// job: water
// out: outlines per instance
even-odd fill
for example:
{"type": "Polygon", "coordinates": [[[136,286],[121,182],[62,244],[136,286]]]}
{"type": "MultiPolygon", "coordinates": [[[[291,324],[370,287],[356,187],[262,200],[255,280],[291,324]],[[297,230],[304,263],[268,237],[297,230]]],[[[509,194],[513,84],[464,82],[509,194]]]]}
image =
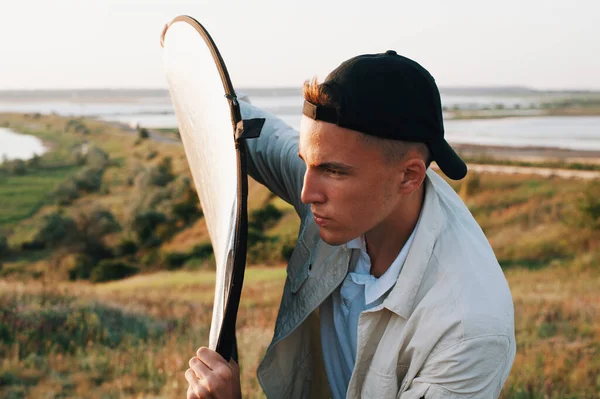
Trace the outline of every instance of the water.
{"type": "Polygon", "coordinates": [[[446,139],[451,143],[456,143],[524,147],[539,147],[562,148],[576,150],[600,150],[600,116],[547,116],[543,117],[527,117],[472,120],[445,120],[446,139]]]}
{"type": "Polygon", "coordinates": [[[26,160],[31,158],[35,155],[41,155],[46,152],[46,148],[43,144],[41,140],[36,137],[29,135],[19,134],[7,128],[0,128],[0,163],[5,159],[21,159],[26,160]]]}
{"type": "MultiPolygon", "coordinates": [[[[442,92],[442,103],[449,110],[456,108],[467,109],[490,109],[489,114],[495,113],[494,109],[503,108],[509,109],[518,106],[525,117],[472,120],[453,120],[446,117],[445,124],[446,134],[449,142],[486,145],[551,147],[578,150],[600,150],[600,116],[547,117],[537,116],[541,111],[537,109],[523,109],[553,100],[549,97],[530,93],[503,95],[487,94],[483,92],[460,94],[453,90],[450,94],[442,92]]],[[[55,113],[74,116],[86,115],[109,121],[115,121],[133,126],[142,126],[152,128],[177,128],[177,122],[167,92],[158,90],[150,92],[143,91],[122,93],[118,91],[70,94],[66,92],[53,93],[45,98],[37,98],[32,94],[23,95],[19,92],[14,99],[5,97],[0,100],[0,112],[41,113],[55,113]]],[[[298,130],[301,118],[302,96],[298,90],[288,89],[249,89],[241,92],[248,94],[252,103],[278,116],[291,126],[298,130]]]]}

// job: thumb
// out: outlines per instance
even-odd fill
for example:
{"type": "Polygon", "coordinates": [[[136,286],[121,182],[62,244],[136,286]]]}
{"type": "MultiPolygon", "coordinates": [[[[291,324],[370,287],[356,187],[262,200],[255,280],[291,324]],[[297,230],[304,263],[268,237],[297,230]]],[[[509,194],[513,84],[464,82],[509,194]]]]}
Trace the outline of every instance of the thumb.
{"type": "Polygon", "coordinates": [[[232,370],[237,374],[235,375],[239,375],[239,366],[236,361],[232,358],[231,358],[229,362],[229,363],[232,368],[232,370]]]}

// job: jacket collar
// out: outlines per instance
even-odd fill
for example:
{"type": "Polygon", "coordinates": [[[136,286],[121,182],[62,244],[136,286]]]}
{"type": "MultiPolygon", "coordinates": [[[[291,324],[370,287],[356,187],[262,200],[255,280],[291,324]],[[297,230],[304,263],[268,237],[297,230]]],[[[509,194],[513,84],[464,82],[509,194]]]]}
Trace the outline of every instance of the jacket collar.
{"type": "Polygon", "coordinates": [[[425,197],[423,206],[413,242],[408,253],[404,266],[394,287],[382,304],[386,308],[404,318],[408,319],[412,312],[415,298],[424,276],[431,257],[436,240],[440,233],[443,217],[438,195],[432,180],[440,176],[430,176],[433,171],[428,170],[425,182],[425,197]]]}

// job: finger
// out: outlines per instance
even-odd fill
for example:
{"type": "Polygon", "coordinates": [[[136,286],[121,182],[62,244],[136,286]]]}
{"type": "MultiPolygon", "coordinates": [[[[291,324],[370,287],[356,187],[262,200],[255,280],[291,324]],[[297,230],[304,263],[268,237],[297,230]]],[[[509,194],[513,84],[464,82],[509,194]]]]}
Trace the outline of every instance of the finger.
{"type": "Polygon", "coordinates": [[[235,375],[239,376],[240,375],[240,371],[239,366],[233,358],[232,358],[229,363],[230,366],[235,375]]]}
{"type": "Polygon", "coordinates": [[[197,352],[197,357],[207,366],[211,369],[214,370],[223,366],[225,366],[229,368],[229,364],[221,355],[216,352],[205,347],[200,347],[197,352]]]}
{"type": "Polygon", "coordinates": [[[195,374],[197,378],[204,379],[210,375],[211,371],[198,357],[194,357],[190,359],[189,364],[190,368],[192,369],[195,374]]]}
{"type": "Polygon", "coordinates": [[[195,372],[191,369],[187,369],[185,373],[185,377],[189,384],[188,391],[188,399],[193,398],[205,399],[206,398],[213,398],[213,396],[207,387],[204,385],[205,381],[200,379],[195,376],[195,372]],[[190,398],[190,391],[191,390],[192,395],[190,398]]]}
{"type": "Polygon", "coordinates": [[[197,395],[195,393],[191,385],[189,385],[187,391],[186,399],[199,399],[197,395]]]}

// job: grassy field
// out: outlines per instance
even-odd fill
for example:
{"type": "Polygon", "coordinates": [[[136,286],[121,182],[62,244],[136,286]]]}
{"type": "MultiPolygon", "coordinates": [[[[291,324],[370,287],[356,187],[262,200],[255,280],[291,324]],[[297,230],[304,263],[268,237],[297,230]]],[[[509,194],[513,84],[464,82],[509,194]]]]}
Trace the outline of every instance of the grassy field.
{"type": "Polygon", "coordinates": [[[34,215],[43,206],[48,203],[48,193],[51,193],[55,188],[58,185],[68,178],[74,175],[78,168],[73,165],[66,165],[47,169],[37,170],[33,173],[23,176],[8,175],[7,173],[0,172],[0,198],[2,198],[2,208],[0,212],[0,225],[7,226],[11,226],[34,215]]]}
{"type": "MultiPolygon", "coordinates": [[[[189,219],[181,210],[195,209],[195,203],[185,202],[195,194],[184,180],[190,175],[180,144],[140,140],[135,131],[91,120],[73,120],[56,116],[2,115],[0,125],[39,136],[52,144],[53,150],[40,158],[38,166],[26,164],[23,174],[0,167],[0,397],[183,398],[187,385],[182,375],[196,347],[207,343],[215,277],[204,247],[209,235],[200,213],[189,219]],[[89,170],[91,161],[79,162],[73,151],[84,143],[99,147],[108,159],[102,163],[101,183],[92,189],[78,189],[76,197],[60,205],[55,191],[56,185],[89,183],[81,171],[89,170]],[[82,265],[94,269],[125,264],[136,268],[134,277],[94,285],[85,277],[68,274],[82,265]],[[53,240],[51,245],[39,247],[39,237],[53,240]],[[89,252],[101,248],[97,259],[90,259],[89,252]]],[[[518,353],[502,398],[599,398],[600,385],[600,183],[522,175],[470,174],[464,181],[452,183],[484,230],[507,276],[514,297],[518,353]]],[[[238,324],[243,389],[247,397],[263,397],[254,373],[270,339],[285,277],[283,250],[292,243],[299,225],[292,208],[252,181],[249,189],[250,221],[257,237],[251,247],[238,324]]]]}
{"type": "MultiPolygon", "coordinates": [[[[0,319],[2,323],[0,351],[0,396],[6,398],[39,397],[134,398],[139,397],[176,398],[185,396],[186,384],[183,373],[197,346],[207,344],[214,276],[209,272],[179,272],[135,277],[119,282],[96,285],[65,283],[57,285],[38,283],[0,285],[0,319]]],[[[596,253],[576,258],[572,263],[555,264],[541,270],[513,269],[507,271],[507,277],[514,297],[518,351],[511,375],[501,398],[596,398],[600,390],[600,274],[596,267],[600,254],[596,253]]],[[[256,367],[270,340],[285,274],[283,267],[264,268],[257,267],[248,269],[238,321],[238,335],[243,390],[247,398],[263,397],[255,376],[256,367]]]]}

